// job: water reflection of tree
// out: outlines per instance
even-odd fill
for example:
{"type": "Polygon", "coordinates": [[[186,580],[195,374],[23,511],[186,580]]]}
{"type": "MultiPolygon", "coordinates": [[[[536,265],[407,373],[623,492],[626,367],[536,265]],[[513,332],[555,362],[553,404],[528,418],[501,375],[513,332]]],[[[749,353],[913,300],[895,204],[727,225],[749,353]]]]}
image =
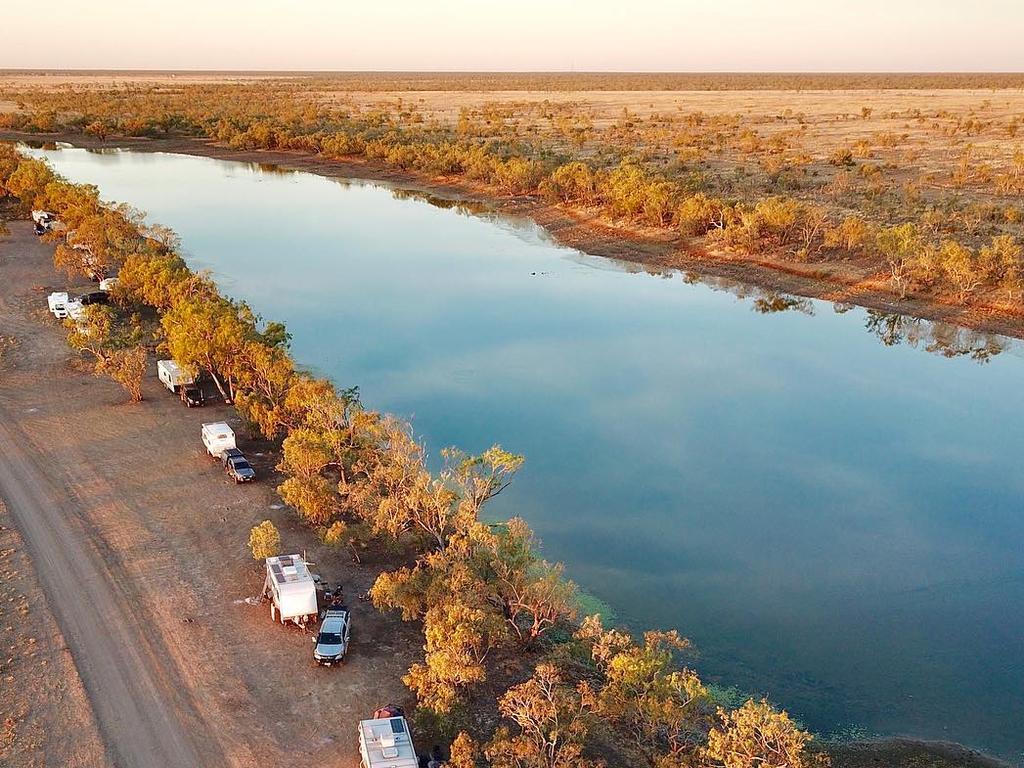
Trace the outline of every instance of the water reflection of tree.
{"type": "Polygon", "coordinates": [[[931,321],[899,314],[868,309],[866,313],[865,325],[868,331],[877,337],[886,346],[904,344],[949,358],[967,356],[980,363],[985,363],[1004,350],[1004,340],[999,336],[945,323],[931,321]]]}
{"type": "Polygon", "coordinates": [[[753,309],[759,313],[767,314],[790,311],[797,311],[807,315],[814,315],[814,308],[812,302],[806,298],[790,296],[774,292],[764,292],[753,300],[753,309]]]}
{"type": "Polygon", "coordinates": [[[491,210],[486,204],[476,201],[454,199],[437,196],[425,191],[405,188],[393,188],[391,192],[395,200],[421,200],[435,207],[447,210],[453,210],[459,214],[471,216],[487,213],[491,210]]]}
{"type": "Polygon", "coordinates": [[[727,292],[743,300],[752,299],[752,308],[757,312],[763,314],[771,314],[790,311],[795,311],[808,315],[814,315],[814,304],[810,299],[781,293],[777,291],[761,288],[723,277],[705,276],[692,272],[685,272],[682,279],[689,284],[704,284],[715,290],[727,292]]]}
{"type": "MultiPolygon", "coordinates": [[[[946,323],[931,321],[895,313],[868,309],[866,313],[865,328],[887,347],[902,344],[948,358],[968,357],[983,364],[1007,349],[1008,341],[999,335],[977,331],[946,323]]],[[[718,291],[724,291],[744,300],[752,300],[752,310],[764,314],[795,311],[808,315],[814,315],[815,305],[811,300],[751,286],[729,278],[705,276],[692,272],[685,272],[682,279],[689,284],[699,283],[718,291]]],[[[854,304],[836,301],[832,306],[836,314],[844,314],[856,308],[854,304]]]]}

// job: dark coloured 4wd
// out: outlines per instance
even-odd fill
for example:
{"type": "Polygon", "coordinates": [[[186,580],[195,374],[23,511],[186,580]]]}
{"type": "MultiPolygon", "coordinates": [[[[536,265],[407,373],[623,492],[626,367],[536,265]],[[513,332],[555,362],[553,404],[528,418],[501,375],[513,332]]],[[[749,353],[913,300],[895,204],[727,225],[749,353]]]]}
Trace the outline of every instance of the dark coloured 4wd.
{"type": "Polygon", "coordinates": [[[242,483],[254,481],[256,475],[255,471],[241,451],[235,448],[232,448],[225,451],[222,455],[223,465],[226,472],[236,483],[242,483]]]}
{"type": "Polygon", "coordinates": [[[205,396],[201,387],[195,383],[181,385],[179,391],[179,395],[183,403],[189,408],[203,406],[205,402],[205,396]]]}

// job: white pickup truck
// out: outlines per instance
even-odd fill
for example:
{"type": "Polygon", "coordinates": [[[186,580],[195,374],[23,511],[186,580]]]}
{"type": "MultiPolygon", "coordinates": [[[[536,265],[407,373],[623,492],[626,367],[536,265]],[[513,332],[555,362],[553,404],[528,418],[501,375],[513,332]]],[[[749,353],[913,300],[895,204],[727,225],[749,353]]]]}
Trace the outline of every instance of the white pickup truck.
{"type": "Polygon", "coordinates": [[[318,634],[313,638],[314,648],[313,656],[317,664],[328,667],[343,662],[347,651],[350,639],[350,614],[347,608],[339,607],[326,610],[318,634]]]}

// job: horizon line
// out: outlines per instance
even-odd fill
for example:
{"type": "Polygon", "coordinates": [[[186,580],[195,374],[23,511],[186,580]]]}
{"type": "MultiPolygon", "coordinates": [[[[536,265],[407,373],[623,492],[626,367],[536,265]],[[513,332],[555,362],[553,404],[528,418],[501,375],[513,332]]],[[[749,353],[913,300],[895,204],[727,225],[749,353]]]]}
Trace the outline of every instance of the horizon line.
{"type": "Polygon", "coordinates": [[[784,70],[780,69],[746,70],[599,70],[551,69],[524,70],[510,69],[261,69],[181,68],[114,68],[92,67],[53,68],[39,67],[0,67],[0,73],[85,73],[194,74],[396,74],[414,75],[418,74],[515,75],[748,75],[894,75],[904,76],[925,75],[1024,75],[1024,70],[945,70],[933,69],[911,70],[809,70],[784,70]]]}

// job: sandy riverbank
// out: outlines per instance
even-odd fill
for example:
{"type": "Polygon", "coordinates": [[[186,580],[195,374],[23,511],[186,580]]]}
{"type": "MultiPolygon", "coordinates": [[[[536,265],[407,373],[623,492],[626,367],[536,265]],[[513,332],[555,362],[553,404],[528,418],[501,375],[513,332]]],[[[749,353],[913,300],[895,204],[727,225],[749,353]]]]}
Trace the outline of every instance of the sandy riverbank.
{"type": "Polygon", "coordinates": [[[66,142],[89,149],[125,148],[142,152],[168,152],[239,162],[264,163],[334,178],[352,178],[383,182],[441,197],[482,203],[499,213],[530,217],[547,230],[558,243],[598,256],[639,264],[653,270],[674,269],[745,282],[763,289],[901,314],[1024,339],[1024,313],[986,306],[967,306],[929,296],[909,296],[901,301],[889,289],[888,274],[865,262],[849,261],[832,264],[801,264],[769,258],[755,258],[712,252],[665,231],[617,226],[591,213],[571,211],[535,198],[513,198],[496,196],[493,191],[460,178],[431,178],[364,160],[335,161],[296,152],[234,150],[208,140],[180,138],[166,139],[97,138],[76,134],[32,134],[0,130],[0,141],[66,142]]]}

